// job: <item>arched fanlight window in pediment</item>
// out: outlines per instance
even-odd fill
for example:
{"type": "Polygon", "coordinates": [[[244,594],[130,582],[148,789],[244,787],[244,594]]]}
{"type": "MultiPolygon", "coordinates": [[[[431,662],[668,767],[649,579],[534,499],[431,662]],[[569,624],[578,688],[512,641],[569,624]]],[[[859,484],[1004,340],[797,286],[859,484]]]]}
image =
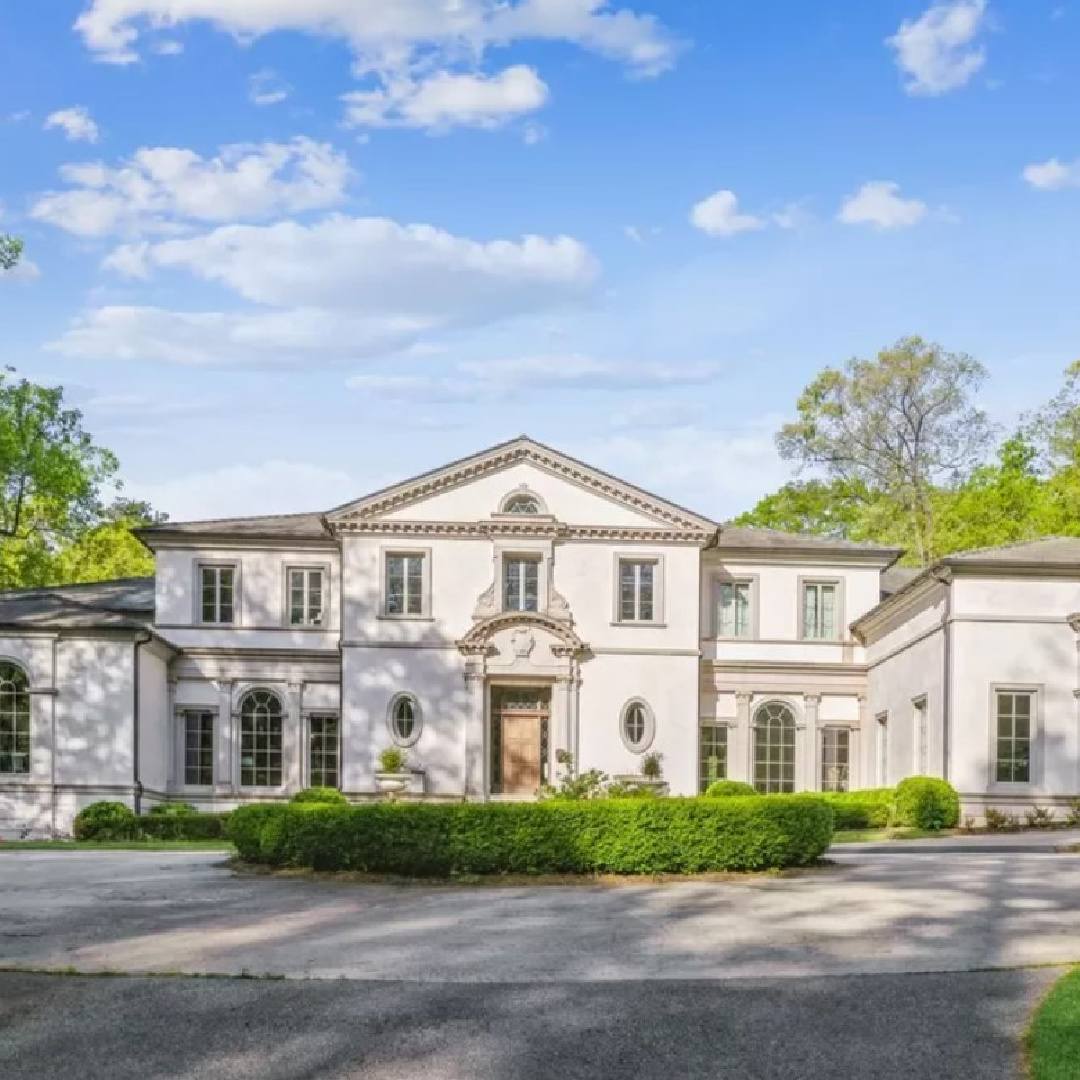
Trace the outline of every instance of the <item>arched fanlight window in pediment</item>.
{"type": "Polygon", "coordinates": [[[503,514],[526,516],[546,515],[549,511],[541,498],[526,487],[522,486],[505,497],[501,502],[499,512],[503,514]]]}

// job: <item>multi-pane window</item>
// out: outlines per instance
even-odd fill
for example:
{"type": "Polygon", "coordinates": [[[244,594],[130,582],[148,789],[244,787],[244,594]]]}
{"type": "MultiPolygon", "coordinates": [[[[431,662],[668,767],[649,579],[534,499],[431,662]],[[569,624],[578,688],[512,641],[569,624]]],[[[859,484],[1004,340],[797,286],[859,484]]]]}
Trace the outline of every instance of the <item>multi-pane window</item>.
{"type": "Polygon", "coordinates": [[[803,638],[833,640],[839,636],[837,631],[838,615],[838,585],[834,582],[808,582],[803,584],[803,605],[802,618],[803,638]]]}
{"type": "Polygon", "coordinates": [[[339,768],[340,752],[340,718],[334,714],[314,714],[309,717],[309,785],[313,787],[323,787],[338,788],[340,784],[339,768]]]}
{"type": "Polygon", "coordinates": [[[193,710],[184,712],[184,784],[194,786],[211,786],[214,781],[214,714],[208,711],[197,711],[193,710]]]}
{"type": "Polygon", "coordinates": [[[507,611],[535,612],[539,610],[539,575],[541,562],[539,557],[509,556],[503,560],[503,609],[507,611]]]}
{"type": "Polygon", "coordinates": [[[21,668],[9,662],[2,662],[0,666],[0,774],[13,775],[28,775],[30,770],[30,696],[27,676],[21,668]]]}
{"type": "Polygon", "coordinates": [[[624,743],[628,749],[635,753],[641,753],[647,750],[653,739],[653,728],[651,711],[644,701],[636,700],[625,705],[621,719],[621,732],[624,743]]]}
{"type": "Polygon", "coordinates": [[[201,565],[200,570],[201,608],[201,621],[206,624],[230,624],[234,622],[236,567],[232,565],[201,565]]]}
{"type": "Polygon", "coordinates": [[[793,792],[795,785],[795,741],[796,727],[794,714],[789,706],[781,702],[770,702],[761,706],[756,712],[754,722],[754,783],[759,792],[766,793],[793,792]]]}
{"type": "Polygon", "coordinates": [[[821,732],[821,768],[820,789],[825,792],[841,792],[849,790],[851,747],[851,732],[846,728],[824,728],[821,732]]]}
{"type": "Polygon", "coordinates": [[[522,515],[540,515],[540,505],[538,499],[534,496],[526,494],[512,495],[506,502],[503,508],[503,513],[522,515]]]}
{"type": "Polygon", "coordinates": [[[320,627],[324,625],[325,591],[325,579],[324,570],[317,568],[289,568],[288,573],[289,613],[289,625],[295,626],[320,627]]]}
{"type": "Polygon", "coordinates": [[[702,725],[700,730],[699,755],[699,792],[704,793],[712,782],[727,778],[728,729],[726,725],[714,724],[702,725]]]}
{"type": "Polygon", "coordinates": [[[390,725],[392,738],[397,745],[405,747],[411,746],[419,739],[421,721],[419,707],[416,700],[411,694],[403,693],[395,697],[391,705],[390,716],[390,725]]]}
{"type": "Polygon", "coordinates": [[[420,553],[400,554],[391,554],[386,557],[385,610],[386,615],[409,616],[419,616],[424,614],[424,555],[420,553]]]}
{"type": "Polygon", "coordinates": [[[240,710],[241,744],[241,786],[258,786],[277,787],[283,784],[283,713],[280,700],[273,693],[263,690],[254,690],[246,694],[242,701],[240,710]]]}
{"type": "Polygon", "coordinates": [[[721,581],[717,585],[716,633],[718,637],[737,638],[751,637],[751,582],[721,581]]]}
{"type": "Polygon", "coordinates": [[[997,691],[996,696],[996,781],[1003,783],[1030,783],[1032,779],[1032,753],[1035,693],[1030,691],[997,691]]]}
{"type": "Polygon", "coordinates": [[[657,564],[653,561],[645,561],[624,559],[619,561],[619,619],[623,622],[651,622],[655,620],[655,581],[657,564]]]}

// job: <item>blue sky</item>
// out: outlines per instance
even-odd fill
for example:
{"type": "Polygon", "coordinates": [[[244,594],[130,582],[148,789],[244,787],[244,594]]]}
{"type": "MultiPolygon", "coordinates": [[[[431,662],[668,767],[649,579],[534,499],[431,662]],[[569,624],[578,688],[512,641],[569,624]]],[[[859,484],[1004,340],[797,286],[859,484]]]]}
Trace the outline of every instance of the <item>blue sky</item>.
{"type": "Polygon", "coordinates": [[[790,476],[771,443],[802,387],[823,367],[916,333],[977,356],[991,371],[982,402],[1004,425],[1054,392],[1080,332],[1080,131],[1077,120],[1080,2],[1044,0],[817,0],[609,0],[50,0],[3,0],[0,16],[0,226],[26,238],[28,263],[0,282],[1,360],[34,377],[63,383],[99,439],[120,454],[127,489],[178,517],[320,509],[524,431],[715,517],[734,515],[790,476]]]}

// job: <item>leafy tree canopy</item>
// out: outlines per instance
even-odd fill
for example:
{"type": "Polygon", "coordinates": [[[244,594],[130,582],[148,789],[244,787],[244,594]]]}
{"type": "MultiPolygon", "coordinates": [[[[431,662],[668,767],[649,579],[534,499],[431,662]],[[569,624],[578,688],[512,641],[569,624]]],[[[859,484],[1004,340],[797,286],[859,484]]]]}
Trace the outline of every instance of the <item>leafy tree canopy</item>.
{"type": "Polygon", "coordinates": [[[22,241],[12,236],[0,234],[0,271],[12,270],[18,263],[22,253],[23,247],[22,241]]]}

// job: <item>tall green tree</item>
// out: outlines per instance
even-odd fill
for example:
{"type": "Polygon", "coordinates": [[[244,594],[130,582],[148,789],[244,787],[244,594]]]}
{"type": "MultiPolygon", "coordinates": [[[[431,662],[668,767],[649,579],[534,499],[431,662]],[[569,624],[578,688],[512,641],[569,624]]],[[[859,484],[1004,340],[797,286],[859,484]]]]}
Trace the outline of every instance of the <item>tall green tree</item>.
{"type": "Polygon", "coordinates": [[[76,583],[153,575],[154,570],[153,554],[134,536],[133,530],[146,525],[158,524],[166,520],[166,515],[154,512],[148,503],[120,498],[114,501],[105,511],[101,522],[83,532],[71,543],[61,548],[50,563],[49,575],[55,582],[76,583]]]}
{"type": "Polygon", "coordinates": [[[734,525],[817,535],[838,539],[858,539],[868,500],[865,491],[838,480],[810,480],[787,483],[774,493],[765,496],[749,511],[734,519],[734,525]]]}
{"type": "Polygon", "coordinates": [[[0,271],[12,270],[18,263],[23,250],[23,242],[17,238],[0,233],[0,271]]]}
{"type": "Polygon", "coordinates": [[[841,369],[827,368],[804,390],[797,403],[798,419],[784,426],[776,438],[780,454],[800,469],[824,474],[825,478],[845,484],[899,526],[900,536],[921,564],[937,556],[935,533],[935,492],[958,486],[984,455],[993,437],[992,426],[972,399],[985,378],[985,370],[972,356],[951,352],[917,337],[906,337],[871,360],[852,358],[841,369]]]}

